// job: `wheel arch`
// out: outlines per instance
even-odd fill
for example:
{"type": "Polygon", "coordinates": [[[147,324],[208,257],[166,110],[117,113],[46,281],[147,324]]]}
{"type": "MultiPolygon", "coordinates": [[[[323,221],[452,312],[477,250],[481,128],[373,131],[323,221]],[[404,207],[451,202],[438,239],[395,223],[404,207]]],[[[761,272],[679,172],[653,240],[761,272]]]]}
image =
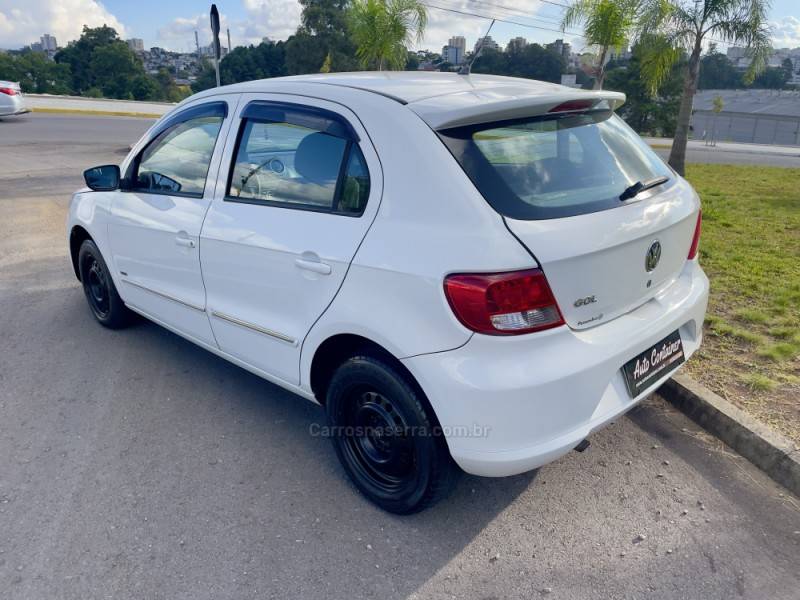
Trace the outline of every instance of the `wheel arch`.
{"type": "Polygon", "coordinates": [[[360,354],[366,354],[384,359],[406,377],[411,385],[425,398],[425,393],[414,376],[404,364],[394,354],[378,343],[364,336],[350,333],[339,333],[326,338],[316,349],[311,362],[309,374],[309,382],[312,392],[319,403],[324,406],[326,390],[335,370],[347,359],[360,354]]]}
{"type": "Polygon", "coordinates": [[[94,241],[92,237],[86,229],[80,225],[74,225],[70,231],[69,244],[71,261],[76,278],[80,281],[80,269],[78,263],[78,257],[81,246],[86,239],[94,241]]]}

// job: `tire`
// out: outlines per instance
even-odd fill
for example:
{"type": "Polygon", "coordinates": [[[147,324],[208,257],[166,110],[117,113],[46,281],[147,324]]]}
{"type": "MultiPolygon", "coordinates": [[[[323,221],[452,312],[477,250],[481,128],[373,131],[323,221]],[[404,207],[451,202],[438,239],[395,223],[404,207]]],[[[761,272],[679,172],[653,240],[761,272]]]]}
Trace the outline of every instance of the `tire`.
{"type": "Polygon", "coordinates": [[[459,472],[450,455],[434,414],[427,401],[402,372],[381,357],[364,354],[347,359],[334,373],[326,395],[326,408],[332,441],[341,464],[356,487],[370,500],[384,510],[397,514],[411,514],[429,507],[444,497],[452,488],[459,472]]]}
{"type": "Polygon", "coordinates": [[[119,296],[108,268],[96,244],[91,240],[86,239],[80,246],[78,258],[79,271],[84,292],[91,311],[96,320],[103,326],[113,329],[118,329],[129,325],[132,320],[132,314],[119,296]]]}

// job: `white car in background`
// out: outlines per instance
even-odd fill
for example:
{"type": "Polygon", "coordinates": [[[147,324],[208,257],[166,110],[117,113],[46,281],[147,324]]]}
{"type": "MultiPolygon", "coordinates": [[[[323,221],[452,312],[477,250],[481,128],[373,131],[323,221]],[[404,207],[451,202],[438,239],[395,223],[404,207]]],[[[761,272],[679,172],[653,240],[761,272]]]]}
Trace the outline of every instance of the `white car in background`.
{"type": "Polygon", "coordinates": [[[18,115],[30,112],[26,105],[19,83],[15,82],[5,81],[0,80],[0,117],[18,115]]]}
{"type": "Polygon", "coordinates": [[[449,73],[370,73],[271,78],[208,90],[184,101],[147,131],[122,164],[97,167],[84,173],[88,187],[73,195],[66,227],[72,262],[95,318],[108,328],[125,326],[132,310],[244,368],[325,407],[329,421],[311,432],[330,436],[344,469],[362,493],[389,512],[417,512],[443,495],[459,469],[481,476],[505,476],[532,470],[586,444],[585,438],[643,400],[700,346],[709,284],[697,261],[701,203],[691,186],[662,162],[613,111],[625,100],[621,93],[583,91],[530,80],[449,73]]]}

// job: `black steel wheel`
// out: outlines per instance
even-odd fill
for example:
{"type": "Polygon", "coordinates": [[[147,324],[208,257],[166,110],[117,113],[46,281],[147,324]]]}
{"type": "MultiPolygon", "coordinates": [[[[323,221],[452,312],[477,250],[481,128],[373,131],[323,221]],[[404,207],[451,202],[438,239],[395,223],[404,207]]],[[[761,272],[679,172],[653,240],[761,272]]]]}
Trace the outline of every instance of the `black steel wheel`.
{"type": "Polygon", "coordinates": [[[328,389],[326,405],[334,446],[341,463],[356,487],[372,501],[385,510],[399,514],[408,514],[424,509],[439,500],[451,488],[458,470],[452,460],[432,410],[427,401],[404,373],[389,361],[381,357],[366,355],[351,358],[342,364],[334,374],[328,389]]]}
{"type": "Polygon", "coordinates": [[[85,240],[80,247],[78,258],[79,270],[85,295],[92,313],[97,321],[108,328],[120,328],[129,324],[132,315],[119,296],[107,266],[96,244],[91,240],[85,240]]]}

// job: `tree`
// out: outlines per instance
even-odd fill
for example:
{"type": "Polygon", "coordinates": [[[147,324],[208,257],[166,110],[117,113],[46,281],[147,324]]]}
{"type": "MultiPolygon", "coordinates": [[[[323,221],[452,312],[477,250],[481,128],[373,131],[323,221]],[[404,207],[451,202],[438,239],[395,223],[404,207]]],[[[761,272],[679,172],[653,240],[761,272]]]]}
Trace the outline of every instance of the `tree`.
{"type": "Polygon", "coordinates": [[[145,100],[157,98],[159,94],[159,89],[154,79],[146,75],[138,75],[131,80],[130,89],[131,94],[134,100],[145,100]]]}
{"type": "Polygon", "coordinates": [[[472,67],[472,72],[527,78],[553,82],[559,82],[564,65],[563,58],[558,54],[545,48],[538,44],[529,44],[522,48],[504,52],[488,48],[484,49],[472,67]]]}
{"type": "Polygon", "coordinates": [[[44,53],[26,50],[16,54],[0,52],[0,79],[5,80],[18,81],[24,93],[36,93],[67,94],[71,92],[70,65],[55,63],[47,59],[44,53]]]}
{"type": "Polygon", "coordinates": [[[418,55],[412,52],[408,52],[408,56],[404,70],[409,71],[417,71],[419,66],[420,62],[418,55]]]}
{"type": "Polygon", "coordinates": [[[787,57],[783,59],[781,67],[785,72],[786,78],[787,83],[792,77],[794,73],[794,65],[791,59],[787,57]]]}
{"type": "Polygon", "coordinates": [[[776,89],[776,90],[785,88],[790,77],[782,67],[768,67],[759,73],[752,83],[752,87],[764,89],[776,89]]]}
{"type": "Polygon", "coordinates": [[[55,56],[56,63],[67,69],[71,77],[70,87],[74,93],[96,97],[106,97],[124,99],[160,99],[158,82],[154,81],[147,82],[148,77],[141,61],[132,51],[124,41],[120,40],[115,30],[107,26],[92,28],[84,26],[81,37],[75,42],[59,51],[55,56]]]}
{"type": "Polygon", "coordinates": [[[90,80],[93,86],[100,89],[104,97],[124,99],[133,99],[131,88],[131,83],[134,78],[145,75],[142,65],[124,41],[117,41],[99,46],[92,51],[89,66],[90,80]]]}
{"type": "Polygon", "coordinates": [[[639,17],[639,39],[646,50],[642,62],[642,74],[653,94],[673,69],[674,64],[684,56],[688,57],[674,140],[670,151],[669,164],[682,176],[685,171],[685,162],[693,100],[698,84],[703,46],[706,41],[717,39],[727,43],[745,46],[752,61],[743,81],[749,84],[763,68],[770,51],[770,32],[767,20],[768,0],[644,0],[639,17]]]}
{"type": "Polygon", "coordinates": [[[535,79],[557,83],[561,81],[561,75],[565,67],[564,59],[561,55],[538,44],[533,43],[527,45],[520,50],[508,53],[509,69],[507,75],[511,76],[535,79]]]}
{"type": "Polygon", "coordinates": [[[301,23],[295,35],[289,37],[285,44],[285,66],[288,74],[317,73],[327,56],[331,56],[331,72],[355,70],[358,64],[355,58],[355,46],[348,35],[346,15],[350,0],[299,0],[302,7],[301,23]]]}
{"type": "Polygon", "coordinates": [[[599,47],[599,53],[595,81],[595,89],[602,89],[606,71],[606,63],[611,49],[621,50],[626,46],[633,35],[639,3],[639,0],[578,0],[568,7],[564,14],[561,25],[562,31],[582,23],[587,43],[599,47]]]}
{"type": "Polygon", "coordinates": [[[330,52],[326,55],[326,56],[325,60],[322,65],[320,69],[320,73],[329,73],[331,72],[331,68],[332,58],[330,52]]]}
{"type": "Polygon", "coordinates": [[[631,59],[625,64],[608,70],[606,78],[606,89],[624,92],[627,100],[617,112],[634,130],[643,135],[648,135],[670,137],[674,135],[682,88],[683,63],[679,63],[674,66],[669,77],[659,87],[657,94],[651,94],[649,89],[641,77],[641,57],[644,49],[636,43],[632,49],[631,59]]]}
{"type": "Polygon", "coordinates": [[[56,63],[69,65],[72,79],[72,88],[77,95],[94,86],[94,74],[91,69],[91,61],[93,52],[98,48],[117,42],[122,43],[114,29],[105,25],[97,28],[83,27],[82,35],[78,40],[56,53],[55,58],[56,63]]]}
{"type": "Polygon", "coordinates": [[[348,11],[348,25],[357,48],[356,54],[363,68],[376,68],[381,71],[386,67],[397,70],[403,69],[407,61],[408,47],[414,41],[419,42],[423,39],[424,31],[427,24],[427,14],[425,6],[418,0],[354,0],[348,11]]]}
{"type": "Polygon", "coordinates": [[[734,89],[743,87],[742,75],[734,66],[727,56],[716,51],[716,45],[712,44],[708,52],[701,60],[700,74],[698,84],[698,89],[734,89]]]}
{"type": "MultiPolygon", "coordinates": [[[[263,42],[257,46],[237,47],[220,61],[220,78],[223,85],[252,80],[283,76],[287,74],[286,61],[286,45],[282,42],[263,42]]],[[[203,64],[203,69],[191,88],[196,92],[215,87],[216,83],[216,78],[213,66],[208,61],[203,64]]]]}

